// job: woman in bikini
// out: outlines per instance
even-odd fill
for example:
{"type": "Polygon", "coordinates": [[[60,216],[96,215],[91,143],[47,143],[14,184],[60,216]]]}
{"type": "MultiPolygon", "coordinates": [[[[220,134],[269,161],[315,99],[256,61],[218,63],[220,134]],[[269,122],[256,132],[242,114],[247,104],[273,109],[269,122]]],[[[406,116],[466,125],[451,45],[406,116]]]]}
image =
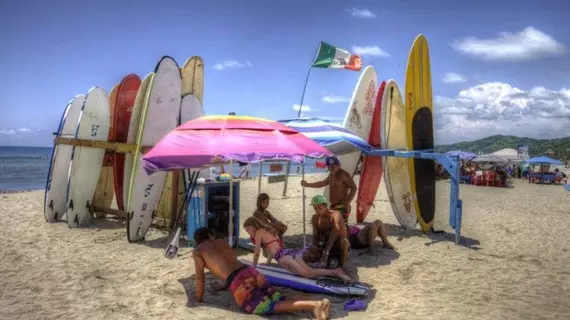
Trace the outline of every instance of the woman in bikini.
{"type": "Polygon", "coordinates": [[[269,264],[273,257],[281,267],[295,274],[303,277],[312,279],[320,277],[336,277],[346,282],[352,282],[352,279],[340,268],[332,269],[320,269],[312,268],[304,262],[295,259],[295,250],[285,247],[278,235],[277,231],[271,227],[263,223],[255,217],[250,217],[244,222],[243,226],[250,236],[252,241],[255,245],[253,267],[257,266],[261,249],[263,247],[268,251],[269,255],[267,263],[269,264]]]}

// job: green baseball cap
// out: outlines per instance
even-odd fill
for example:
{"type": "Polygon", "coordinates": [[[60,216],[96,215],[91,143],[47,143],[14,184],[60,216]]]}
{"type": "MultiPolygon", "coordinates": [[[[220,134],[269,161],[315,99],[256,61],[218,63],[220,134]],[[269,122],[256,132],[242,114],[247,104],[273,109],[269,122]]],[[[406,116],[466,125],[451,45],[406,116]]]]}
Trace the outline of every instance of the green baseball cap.
{"type": "Polygon", "coordinates": [[[321,204],[327,204],[327,201],[323,195],[314,195],[316,196],[312,197],[311,204],[313,206],[321,204]]]}

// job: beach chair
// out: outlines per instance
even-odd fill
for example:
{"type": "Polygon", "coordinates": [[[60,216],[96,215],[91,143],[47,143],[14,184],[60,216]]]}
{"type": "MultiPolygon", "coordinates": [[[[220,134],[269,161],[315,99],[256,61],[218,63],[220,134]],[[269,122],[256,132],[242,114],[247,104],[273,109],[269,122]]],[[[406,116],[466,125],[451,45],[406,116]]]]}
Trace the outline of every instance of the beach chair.
{"type": "Polygon", "coordinates": [[[488,171],[485,176],[485,185],[488,186],[495,186],[496,184],[496,174],[497,173],[488,171]]]}

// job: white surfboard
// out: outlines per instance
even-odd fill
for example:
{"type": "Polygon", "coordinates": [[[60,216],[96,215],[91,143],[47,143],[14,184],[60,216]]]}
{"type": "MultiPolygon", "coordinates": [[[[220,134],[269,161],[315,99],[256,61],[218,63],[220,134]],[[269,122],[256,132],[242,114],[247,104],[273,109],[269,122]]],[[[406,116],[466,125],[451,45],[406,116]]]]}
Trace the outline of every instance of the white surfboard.
{"type": "MultiPolygon", "coordinates": [[[[162,138],[176,127],[180,116],[181,100],[181,87],[182,83],[180,69],[172,57],[164,56],[157,65],[153,78],[149,85],[141,117],[137,138],[141,146],[153,146],[162,138]]],[[[154,212],[163,190],[167,172],[158,172],[149,176],[143,168],[141,160],[144,154],[137,152],[134,157],[133,168],[130,179],[127,211],[128,215],[127,234],[129,242],[143,240],[154,219],[154,212]]]]}
{"type": "MultiPolygon", "coordinates": [[[[199,99],[195,95],[187,94],[182,97],[180,117],[180,124],[184,124],[188,121],[201,117],[205,115],[204,109],[199,99]]],[[[187,189],[190,180],[190,176],[191,170],[184,170],[184,181],[187,189]]]]}
{"type": "MultiPolygon", "coordinates": [[[[384,180],[392,208],[395,215],[400,224],[406,228],[414,228],[417,223],[417,218],[415,210],[414,200],[412,195],[409,175],[408,159],[396,157],[383,157],[384,180]]],[[[381,138],[381,145],[382,149],[395,149],[406,150],[407,146],[405,108],[398,86],[394,80],[388,80],[385,87],[382,103],[381,138]]]]}
{"type": "MultiPolygon", "coordinates": [[[[142,81],[136,96],[131,115],[126,143],[131,144],[137,144],[137,137],[141,116],[141,112],[143,109],[149,85],[154,77],[154,73],[149,73],[142,81]]],[[[123,199],[125,206],[125,212],[128,202],[130,179],[134,163],[134,153],[125,153],[125,159],[123,189],[123,199]]]]}
{"type": "MultiPolygon", "coordinates": [[[[63,144],[59,145],[54,145],[50,170],[47,181],[44,202],[44,214],[47,222],[53,222],[58,221],[62,218],[66,211],[67,186],[68,182],[69,167],[71,162],[72,146],[63,144]]],[[[74,138],[76,132],[80,114],[86,96],[82,94],[74,97],[68,104],[63,114],[58,132],[58,136],[64,138],[74,138]]]]}
{"type": "MultiPolygon", "coordinates": [[[[90,207],[95,192],[105,153],[104,149],[76,146],[72,146],[71,164],[69,168],[69,181],[67,187],[67,222],[70,227],[76,227],[84,225],[90,222],[92,218],[90,207]]],[[[110,121],[110,108],[108,96],[104,89],[97,87],[93,87],[88,93],[83,104],[75,137],[78,139],[102,141],[108,141],[108,137],[110,121]]]]}
{"type": "MultiPolygon", "coordinates": [[[[377,91],[377,75],[375,70],[372,66],[368,66],[364,70],[355,88],[343,122],[343,127],[350,130],[365,141],[368,141],[369,134],[371,129],[373,112],[375,104],[377,91]]],[[[338,156],[342,168],[350,174],[354,176],[360,157],[361,153],[360,151],[338,156]]],[[[329,193],[329,185],[324,190],[324,195],[330,206],[329,193]]]]}

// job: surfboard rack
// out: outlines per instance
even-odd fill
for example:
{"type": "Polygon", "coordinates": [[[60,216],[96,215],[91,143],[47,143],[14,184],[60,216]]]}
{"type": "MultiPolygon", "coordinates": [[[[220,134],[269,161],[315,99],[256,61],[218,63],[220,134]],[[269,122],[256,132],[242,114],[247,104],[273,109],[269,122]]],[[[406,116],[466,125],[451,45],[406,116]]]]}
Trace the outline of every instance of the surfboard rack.
{"type": "Polygon", "coordinates": [[[367,156],[382,156],[406,158],[414,158],[434,160],[441,164],[444,169],[449,173],[451,181],[450,186],[450,207],[449,224],[455,231],[455,244],[459,244],[461,235],[462,211],[462,202],[459,198],[460,166],[460,160],[458,156],[453,156],[443,153],[434,153],[433,149],[425,150],[414,150],[410,151],[390,149],[374,149],[367,153],[367,156]]]}
{"type": "MultiPolygon", "coordinates": [[[[70,145],[75,146],[95,148],[104,149],[107,151],[118,153],[132,153],[136,152],[137,148],[137,144],[131,144],[115,142],[93,140],[77,139],[73,138],[57,137],[53,140],[55,144],[70,145]]],[[[140,147],[143,154],[149,151],[153,147],[147,146],[140,147]]]]}

